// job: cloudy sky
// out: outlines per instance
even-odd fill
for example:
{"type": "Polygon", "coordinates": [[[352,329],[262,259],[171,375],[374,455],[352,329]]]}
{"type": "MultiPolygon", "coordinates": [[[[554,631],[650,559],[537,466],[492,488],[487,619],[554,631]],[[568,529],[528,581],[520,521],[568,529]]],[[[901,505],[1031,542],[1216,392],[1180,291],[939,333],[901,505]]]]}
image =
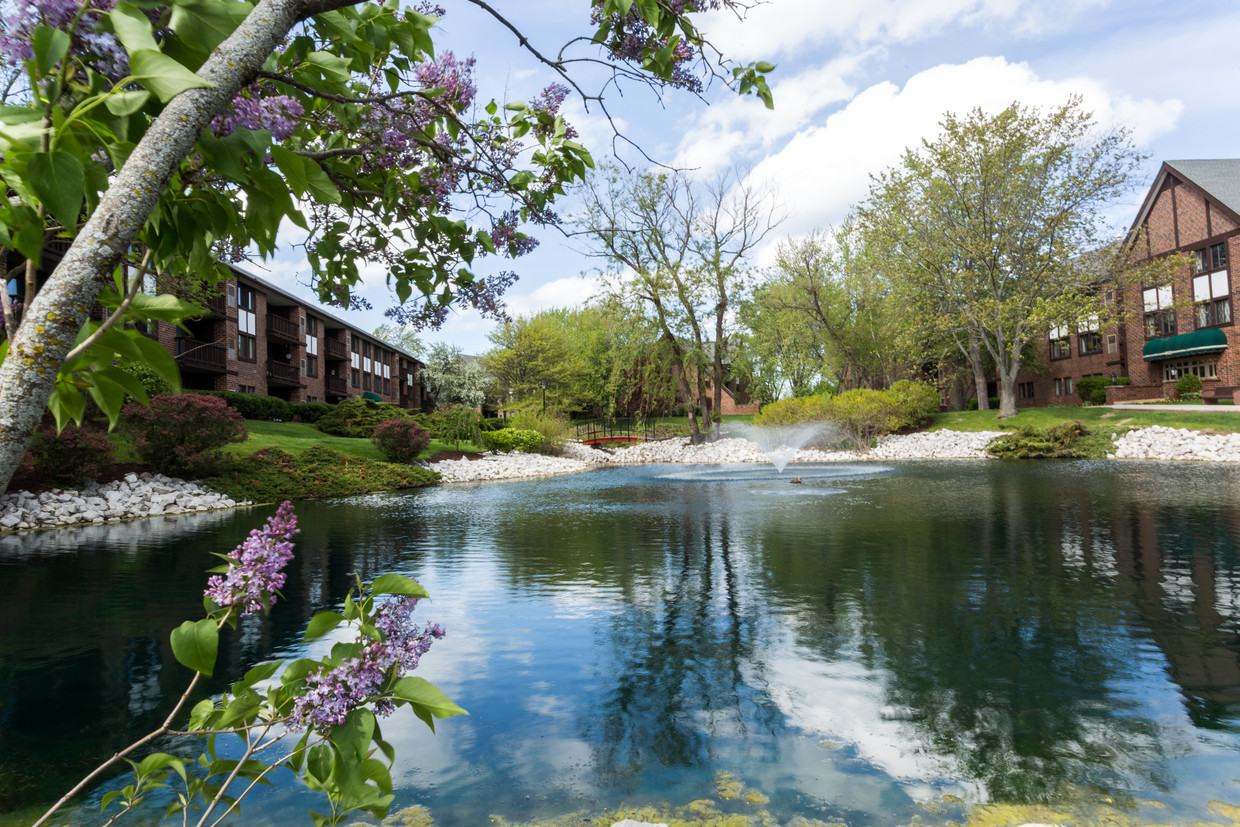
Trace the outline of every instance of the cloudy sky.
{"type": "MultiPolygon", "coordinates": [[[[728,164],[746,168],[753,180],[773,187],[789,216],[776,235],[787,238],[835,224],[866,194],[870,176],[896,164],[903,149],[936,135],[943,112],[997,111],[1014,102],[1052,108],[1079,94],[1101,124],[1127,127],[1149,160],[1127,203],[1114,207],[1114,222],[1125,230],[1162,160],[1240,156],[1240,64],[1229,45],[1240,41],[1240,3],[1230,0],[770,0],[751,9],[744,21],[723,13],[706,16],[699,25],[726,56],[740,62],[765,60],[778,65],[771,77],[776,109],[767,111],[755,98],[740,99],[717,84],[702,101],[680,93],[658,98],[637,86],[610,93],[609,107],[622,132],[654,160],[711,173],[728,164]]],[[[480,101],[534,97],[553,77],[519,49],[514,35],[465,0],[439,0],[449,11],[436,32],[436,46],[475,57],[480,101]]],[[[578,305],[595,291],[591,262],[576,243],[544,230],[538,251],[516,262],[496,261],[494,269],[517,269],[521,279],[507,294],[510,311],[519,315],[549,307],[578,305]]],[[[552,53],[572,37],[589,33],[586,0],[492,0],[492,5],[525,31],[538,49],[552,53]]],[[[456,314],[442,331],[422,338],[458,344],[471,353],[485,352],[493,325],[468,312],[456,314]]],[[[605,119],[576,102],[567,110],[598,160],[609,156],[614,145],[605,119]]],[[[292,246],[267,266],[266,276],[301,294],[306,265],[292,246]]],[[[369,329],[383,321],[381,310],[392,303],[377,272],[363,291],[376,310],[348,316],[369,329]]],[[[620,144],[625,161],[642,164],[638,151],[620,144]]]]}

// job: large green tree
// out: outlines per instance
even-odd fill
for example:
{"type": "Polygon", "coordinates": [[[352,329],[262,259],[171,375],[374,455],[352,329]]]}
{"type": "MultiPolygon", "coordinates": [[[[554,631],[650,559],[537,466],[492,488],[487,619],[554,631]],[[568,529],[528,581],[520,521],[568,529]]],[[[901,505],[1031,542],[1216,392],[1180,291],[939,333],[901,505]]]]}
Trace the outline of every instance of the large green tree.
{"type": "Polygon", "coordinates": [[[877,176],[858,214],[890,273],[900,281],[917,322],[950,337],[978,374],[983,373],[982,350],[991,358],[998,379],[1001,417],[1016,415],[1016,381],[1026,346],[1056,325],[1072,325],[1102,311],[1096,289],[1109,264],[1100,272],[1092,252],[1103,246],[1103,210],[1127,191],[1142,159],[1124,129],[1102,129],[1076,98],[1061,107],[1045,111],[1014,105],[993,116],[976,109],[961,119],[949,113],[941,123],[942,135],[905,154],[900,165],[877,176]]]}
{"type": "Polygon", "coordinates": [[[139,337],[86,324],[94,303],[168,316],[175,310],[132,299],[147,269],[176,280],[220,274],[216,257],[247,250],[271,256],[284,220],[305,228],[312,279],[320,297],[348,306],[364,264],[381,265],[402,307],[396,321],[441,319],[447,303],[464,298],[485,311],[500,312],[497,295],[514,276],[480,279],[468,268],[482,254],[519,254],[529,247],[521,226],[555,221],[551,206],[569,182],[581,179],[593,162],[557,110],[570,92],[607,112],[601,93],[583,87],[577,71],[590,65],[606,67],[602,89],[634,79],[698,90],[713,75],[771,102],[763,63],[732,69],[715,61],[691,18],[701,8],[744,8],[740,0],[676,3],[659,0],[576,0],[587,32],[560,51],[539,50],[516,23],[482,0],[463,0],[483,10],[561,81],[531,103],[475,105],[470,63],[434,52],[429,4],[411,8],[345,0],[177,0],[167,6],[98,0],[14,1],[2,25],[3,55],[15,73],[0,114],[0,174],[8,190],[0,208],[0,246],[28,260],[19,326],[7,293],[0,291],[8,331],[7,356],[0,368],[0,489],[6,487],[47,405],[61,422],[82,417],[85,392],[114,417],[126,392],[141,394],[140,385],[112,365],[120,358],[159,358],[139,337]],[[47,241],[68,247],[50,275],[38,277],[47,241]],[[133,252],[144,264],[135,275],[123,268],[133,252]]]}

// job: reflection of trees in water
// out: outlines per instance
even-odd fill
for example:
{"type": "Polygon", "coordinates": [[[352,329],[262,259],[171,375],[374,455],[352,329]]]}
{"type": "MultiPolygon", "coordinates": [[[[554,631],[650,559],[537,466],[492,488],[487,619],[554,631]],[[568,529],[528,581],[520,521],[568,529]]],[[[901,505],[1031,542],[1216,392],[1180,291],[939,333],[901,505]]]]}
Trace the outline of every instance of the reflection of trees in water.
{"type": "Polygon", "coordinates": [[[1094,490],[1088,498],[1035,474],[1005,469],[979,473],[967,491],[953,490],[953,496],[916,477],[892,480],[881,509],[855,509],[834,524],[819,545],[820,554],[776,554],[768,559],[781,588],[799,593],[800,643],[830,660],[844,639],[884,676],[886,698],[916,748],[951,758],[962,776],[974,779],[996,800],[1032,801],[1054,798],[1066,782],[1121,786],[1134,779],[1157,788],[1167,784],[1165,762],[1177,745],[1164,743],[1157,722],[1138,716],[1119,684],[1135,677],[1137,666],[1129,661],[1137,647],[1124,596],[1107,576],[1109,549],[1093,542],[1095,514],[1113,514],[1115,491],[1094,490]],[[1073,522],[1086,527],[1078,566],[1063,566],[1063,532],[1073,522]],[[854,616],[836,608],[842,594],[862,614],[858,629],[854,616]],[[823,597],[812,584],[832,582],[835,593],[823,597]]]}
{"type": "Polygon", "coordinates": [[[746,553],[733,542],[728,514],[720,509],[673,515],[654,528],[661,534],[662,555],[648,558],[642,592],[633,595],[635,609],[615,616],[605,634],[614,656],[599,707],[585,722],[586,736],[593,744],[595,766],[605,785],[620,784],[648,769],[710,765],[717,744],[744,739],[747,749],[773,749],[772,735],[782,726],[780,712],[766,693],[759,631],[761,615],[746,553]]]}
{"type": "MultiPolygon", "coordinates": [[[[171,521],[176,530],[161,536],[156,520],[140,521],[128,534],[48,531],[26,534],[21,554],[0,558],[0,782],[0,812],[53,798],[105,756],[159,725],[188,683],[189,674],[173,657],[167,636],[181,621],[201,616],[207,569],[220,563],[211,553],[229,551],[274,510],[251,509],[223,514],[180,516],[171,521]]],[[[363,509],[303,503],[298,509],[301,529],[283,597],[267,618],[245,618],[236,632],[222,635],[216,676],[201,689],[201,698],[221,691],[256,662],[281,655],[298,646],[306,623],[313,613],[337,603],[354,583],[354,570],[365,576],[411,561],[406,547],[411,517],[391,522],[369,518],[363,509]]]]}

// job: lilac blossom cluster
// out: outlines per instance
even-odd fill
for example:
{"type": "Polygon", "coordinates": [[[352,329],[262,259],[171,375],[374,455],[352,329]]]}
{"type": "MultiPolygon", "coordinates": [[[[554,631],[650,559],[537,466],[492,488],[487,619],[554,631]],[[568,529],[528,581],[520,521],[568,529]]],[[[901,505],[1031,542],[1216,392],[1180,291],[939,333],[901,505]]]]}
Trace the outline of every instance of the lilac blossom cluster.
{"type": "Polygon", "coordinates": [[[517,226],[519,219],[519,211],[514,209],[507,211],[493,223],[490,235],[492,241],[498,249],[513,258],[527,254],[537,247],[539,243],[537,239],[522,234],[517,231],[517,226]]]}
{"type": "Polygon", "coordinates": [[[227,574],[210,576],[205,595],[221,607],[244,606],[243,614],[252,614],[270,609],[276,599],[276,593],[285,583],[283,568],[293,557],[292,537],[299,532],[293,506],[289,501],[284,501],[262,529],[253,530],[245,541],[226,556],[229,562],[227,574]]]}
{"type": "Polygon", "coordinates": [[[335,667],[311,673],[306,678],[307,691],[296,699],[292,712],[290,728],[298,730],[308,727],[323,732],[344,722],[349,712],[372,702],[377,715],[388,716],[395,708],[393,701],[382,694],[389,680],[399,678],[414,670],[435,639],[443,638],[444,628],[433,623],[421,628],[411,622],[411,615],[418,601],[415,597],[398,596],[381,606],[375,613],[373,625],[381,634],[381,639],[363,637],[357,642],[365,644],[357,656],[346,659],[335,667]]]}
{"type": "MultiPolygon", "coordinates": [[[[627,14],[610,16],[612,31],[606,45],[613,59],[640,64],[644,58],[665,46],[669,38],[662,35],[644,19],[635,3],[627,14]]],[[[672,54],[673,66],[669,82],[697,93],[702,90],[701,80],[691,72],[690,64],[697,55],[696,49],[682,39],[675,47],[672,54]]],[[[664,0],[665,9],[679,16],[684,14],[720,9],[724,0],[664,0]]],[[[606,19],[602,12],[603,0],[593,0],[592,21],[596,26],[606,19]]]]}
{"type": "Polygon", "coordinates": [[[11,66],[33,57],[31,38],[36,27],[41,24],[66,31],[74,38],[74,53],[90,60],[96,69],[114,79],[128,75],[128,59],[125,51],[112,34],[95,30],[102,14],[112,10],[116,0],[85,0],[85,7],[77,0],[17,0],[11,4],[3,4],[4,13],[0,15],[0,59],[11,66]]]}
{"type": "Polygon", "coordinates": [[[284,141],[292,135],[304,113],[303,105],[296,99],[286,95],[262,95],[261,91],[252,88],[233,99],[228,108],[212,121],[211,128],[217,136],[224,137],[239,129],[268,130],[275,141],[284,141]]]}

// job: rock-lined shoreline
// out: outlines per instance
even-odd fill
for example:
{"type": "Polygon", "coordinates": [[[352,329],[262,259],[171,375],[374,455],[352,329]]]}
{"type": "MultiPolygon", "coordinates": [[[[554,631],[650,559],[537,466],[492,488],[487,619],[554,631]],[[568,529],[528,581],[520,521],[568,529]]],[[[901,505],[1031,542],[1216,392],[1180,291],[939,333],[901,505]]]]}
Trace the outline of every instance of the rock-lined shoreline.
{"type": "MultiPolygon", "coordinates": [[[[39,528],[111,522],[153,516],[209,511],[246,505],[190,482],[150,473],[128,474],[122,480],[102,485],[89,483],[80,491],[53,490],[36,495],[24,491],[0,496],[0,533],[39,528]]],[[[446,483],[475,482],[528,478],[585,471],[613,464],[696,463],[758,463],[770,460],[757,444],[742,438],[728,438],[692,447],[686,437],[603,451],[571,442],[560,457],[526,454],[487,455],[479,460],[448,460],[430,465],[446,483]]],[[[984,459],[986,445],[1004,432],[959,432],[946,430],[885,437],[869,452],[800,450],[790,458],[795,463],[886,461],[924,459],[984,459]]],[[[1240,434],[1203,434],[1190,430],[1153,426],[1132,431],[1116,439],[1112,458],[1240,463],[1240,434]]]]}
{"type": "Polygon", "coordinates": [[[53,489],[36,495],[25,491],[0,496],[0,531],[11,531],[72,525],[109,522],[170,514],[180,514],[232,508],[250,503],[239,502],[192,482],[145,472],[127,474],[123,479],[104,484],[88,483],[80,490],[53,489]]]}

